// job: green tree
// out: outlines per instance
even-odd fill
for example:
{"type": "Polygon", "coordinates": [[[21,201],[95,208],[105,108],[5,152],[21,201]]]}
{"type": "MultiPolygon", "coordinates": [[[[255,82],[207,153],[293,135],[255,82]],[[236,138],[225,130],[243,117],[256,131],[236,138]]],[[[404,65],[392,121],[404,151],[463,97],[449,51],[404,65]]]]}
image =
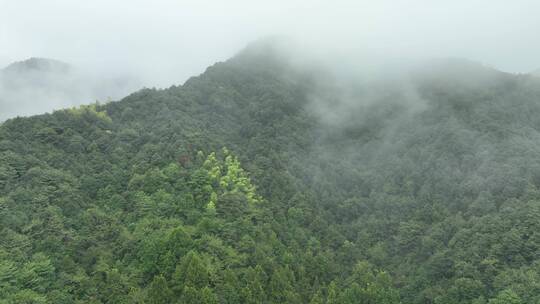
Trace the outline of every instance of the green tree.
{"type": "MultiPolygon", "coordinates": [[[[184,290],[184,287],[192,287],[196,289],[201,289],[208,286],[209,282],[209,274],[206,266],[203,261],[195,251],[190,251],[183,257],[181,259],[172,277],[173,290],[178,291],[184,290]]],[[[191,293],[194,290],[189,289],[191,293]]]]}
{"type": "Polygon", "coordinates": [[[152,304],[166,304],[171,302],[173,298],[173,292],[169,289],[168,284],[166,280],[162,275],[157,275],[159,276],[155,276],[148,288],[147,297],[147,303],[152,304]]]}
{"type": "Polygon", "coordinates": [[[498,293],[496,298],[490,299],[488,303],[491,304],[520,304],[524,303],[521,299],[514,291],[507,289],[498,293]]]}

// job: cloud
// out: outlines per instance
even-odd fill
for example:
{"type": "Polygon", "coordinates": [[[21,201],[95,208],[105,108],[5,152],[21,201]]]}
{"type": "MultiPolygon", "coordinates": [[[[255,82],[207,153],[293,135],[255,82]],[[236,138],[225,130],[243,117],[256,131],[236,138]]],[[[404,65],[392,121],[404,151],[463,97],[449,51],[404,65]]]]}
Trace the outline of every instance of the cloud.
{"type": "Polygon", "coordinates": [[[453,1],[422,0],[372,1],[248,1],[242,0],[220,1],[196,1],[150,0],[120,1],[100,0],[79,2],[64,0],[40,1],[20,0],[16,1],[0,0],[2,9],[0,13],[0,65],[34,56],[56,58],[105,73],[133,73],[145,78],[147,86],[165,86],[182,83],[187,78],[202,71],[213,62],[227,59],[252,40],[268,35],[287,35],[305,43],[307,51],[349,52],[382,53],[395,57],[432,56],[452,56],[465,57],[492,65],[500,69],[513,72],[526,72],[540,67],[540,42],[537,38],[537,30],[540,26],[538,15],[540,5],[538,1],[463,0],[453,1]]]}
{"type": "Polygon", "coordinates": [[[528,72],[540,68],[540,42],[538,38],[540,2],[528,0],[505,1],[501,0],[472,0],[442,1],[435,0],[327,1],[312,0],[264,1],[231,0],[227,1],[138,0],[128,1],[101,0],[87,1],[52,0],[48,1],[16,0],[0,0],[0,66],[31,57],[55,58],[69,63],[95,76],[95,81],[103,81],[129,75],[139,80],[142,87],[164,87],[181,84],[188,78],[203,72],[205,68],[215,62],[228,59],[252,41],[271,35],[288,36],[297,43],[296,51],[327,65],[355,65],[355,71],[381,72],[381,67],[428,57],[464,57],[510,72],[528,72]]]}
{"type": "Polygon", "coordinates": [[[111,77],[107,75],[97,75],[87,71],[81,70],[62,62],[43,58],[34,58],[12,64],[0,71],[0,122],[12,117],[39,114],[56,110],[94,102],[97,100],[101,102],[121,98],[139,88],[141,84],[137,79],[126,76],[111,77]]]}

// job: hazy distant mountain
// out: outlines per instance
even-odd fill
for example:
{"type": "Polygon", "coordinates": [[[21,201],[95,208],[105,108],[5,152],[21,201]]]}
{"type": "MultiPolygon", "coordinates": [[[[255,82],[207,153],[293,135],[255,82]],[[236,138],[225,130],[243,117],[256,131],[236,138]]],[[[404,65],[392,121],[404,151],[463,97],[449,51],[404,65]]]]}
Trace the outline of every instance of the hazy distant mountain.
{"type": "Polygon", "coordinates": [[[63,73],[69,72],[70,68],[69,64],[56,60],[44,58],[36,58],[34,57],[23,61],[15,62],[11,64],[4,68],[4,72],[9,73],[19,73],[40,72],[63,73]]]}
{"type": "Polygon", "coordinates": [[[113,78],[107,78],[86,72],[61,61],[44,58],[31,58],[23,61],[12,63],[0,71],[0,121],[13,117],[43,113],[58,109],[95,101],[120,98],[139,87],[140,83],[136,79],[127,77],[113,78]]]}

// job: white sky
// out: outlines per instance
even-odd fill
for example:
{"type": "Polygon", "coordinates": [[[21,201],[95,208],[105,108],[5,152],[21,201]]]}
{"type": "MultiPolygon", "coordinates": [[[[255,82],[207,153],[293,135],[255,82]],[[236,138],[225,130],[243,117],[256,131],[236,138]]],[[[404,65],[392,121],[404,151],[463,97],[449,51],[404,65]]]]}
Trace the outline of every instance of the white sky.
{"type": "Polygon", "coordinates": [[[396,0],[392,1],[286,0],[263,1],[251,0],[196,1],[168,0],[93,0],[85,1],[63,0],[0,0],[0,66],[31,57],[47,57],[110,74],[135,74],[145,79],[147,86],[167,86],[181,83],[191,76],[201,73],[209,64],[229,58],[251,41],[270,35],[286,35],[306,42],[306,49],[345,50],[398,56],[444,57],[448,56],[469,58],[509,72],[526,72],[540,68],[540,1],[526,0],[396,0]]]}

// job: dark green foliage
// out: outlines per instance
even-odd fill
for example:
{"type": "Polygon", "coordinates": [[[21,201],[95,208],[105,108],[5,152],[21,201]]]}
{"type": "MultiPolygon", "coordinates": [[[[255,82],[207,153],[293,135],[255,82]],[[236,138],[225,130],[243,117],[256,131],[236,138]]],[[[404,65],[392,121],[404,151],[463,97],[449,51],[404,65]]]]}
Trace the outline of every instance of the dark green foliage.
{"type": "Polygon", "coordinates": [[[466,65],[442,74],[427,74],[414,80],[418,102],[408,107],[406,94],[399,90],[361,87],[350,96],[354,103],[338,101],[343,97],[330,85],[321,88],[317,78],[297,70],[277,57],[248,50],[229,61],[211,66],[203,75],[166,90],[143,89],[118,102],[92,105],[29,118],[13,118],[0,126],[0,303],[7,303],[385,303],[539,303],[540,297],[540,84],[536,80],[466,65]],[[455,77],[461,73],[480,78],[478,82],[455,77]],[[369,98],[362,90],[379,92],[369,98]]]}
{"type": "Polygon", "coordinates": [[[151,284],[149,285],[147,295],[147,302],[153,304],[166,304],[171,302],[173,298],[173,294],[168,285],[167,280],[161,275],[157,275],[159,276],[155,276],[151,284]]]}

